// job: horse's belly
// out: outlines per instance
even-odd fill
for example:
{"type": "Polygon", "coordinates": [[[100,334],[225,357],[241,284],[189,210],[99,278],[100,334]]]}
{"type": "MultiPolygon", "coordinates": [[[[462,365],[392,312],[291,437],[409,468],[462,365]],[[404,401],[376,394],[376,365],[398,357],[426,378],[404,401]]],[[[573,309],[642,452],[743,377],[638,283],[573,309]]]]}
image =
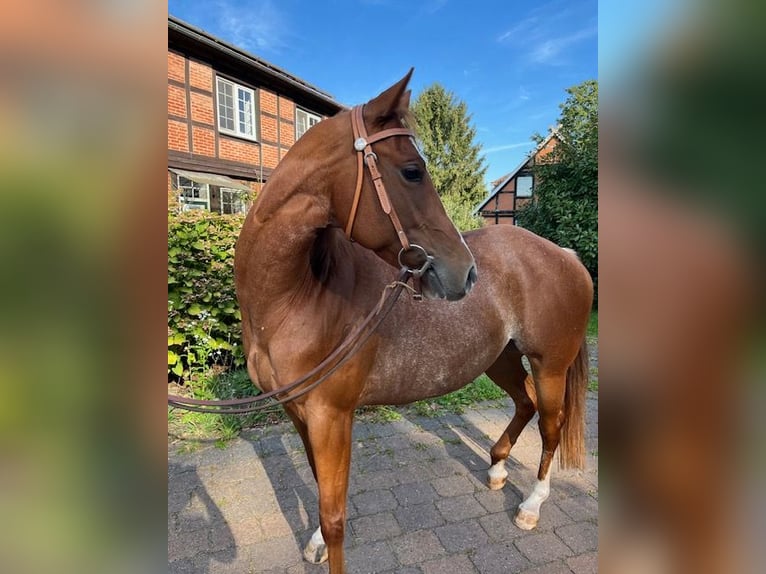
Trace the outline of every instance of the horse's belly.
{"type": "Polygon", "coordinates": [[[359,404],[404,404],[427,398],[443,395],[456,390],[471,382],[485,371],[496,360],[507,341],[492,341],[487,337],[453,337],[450,341],[439,338],[425,338],[403,341],[399,344],[383,344],[379,350],[377,360],[368,378],[359,404]]]}

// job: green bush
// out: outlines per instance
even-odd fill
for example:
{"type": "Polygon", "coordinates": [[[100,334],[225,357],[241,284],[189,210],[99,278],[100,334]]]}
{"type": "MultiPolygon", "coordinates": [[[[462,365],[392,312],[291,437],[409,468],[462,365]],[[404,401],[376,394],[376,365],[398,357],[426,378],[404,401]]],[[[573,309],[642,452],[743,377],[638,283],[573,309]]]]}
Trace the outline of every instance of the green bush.
{"type": "Polygon", "coordinates": [[[241,342],[241,317],[236,300],[233,271],[234,246],[243,222],[243,216],[222,215],[206,212],[168,213],[168,375],[187,380],[206,375],[212,369],[221,371],[244,364],[241,342]]]}

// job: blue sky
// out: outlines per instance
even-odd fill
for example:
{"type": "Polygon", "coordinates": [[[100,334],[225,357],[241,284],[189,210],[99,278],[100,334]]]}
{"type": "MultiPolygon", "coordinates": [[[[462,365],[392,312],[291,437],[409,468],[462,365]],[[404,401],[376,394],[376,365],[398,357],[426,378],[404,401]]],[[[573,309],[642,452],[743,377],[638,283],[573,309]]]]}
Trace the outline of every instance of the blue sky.
{"type": "Polygon", "coordinates": [[[330,0],[325,2],[289,0],[168,0],[170,13],[294,74],[330,93],[339,102],[350,105],[366,101],[402,77],[412,65],[416,68],[411,85],[415,96],[427,86],[437,81],[467,104],[488,166],[487,183],[514,169],[532,148],[531,135],[536,132],[545,134],[555,122],[567,88],[588,79],[597,79],[598,7],[596,0],[509,1],[501,0],[470,2],[455,0],[330,0]]]}

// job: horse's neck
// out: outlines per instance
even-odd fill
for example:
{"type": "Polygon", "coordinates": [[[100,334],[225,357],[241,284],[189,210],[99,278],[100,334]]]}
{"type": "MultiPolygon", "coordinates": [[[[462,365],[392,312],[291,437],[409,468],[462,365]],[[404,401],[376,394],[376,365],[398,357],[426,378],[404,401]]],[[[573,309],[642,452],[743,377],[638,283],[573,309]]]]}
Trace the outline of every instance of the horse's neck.
{"type": "Polygon", "coordinates": [[[317,235],[317,231],[327,225],[329,216],[326,201],[319,197],[303,194],[293,194],[285,198],[279,208],[269,213],[259,213],[257,205],[249,235],[250,244],[248,248],[248,268],[257,269],[264,279],[258,282],[270,293],[263,292],[265,297],[280,297],[295,289],[300,289],[304,283],[310,279],[311,270],[310,265],[311,250],[317,235]]]}

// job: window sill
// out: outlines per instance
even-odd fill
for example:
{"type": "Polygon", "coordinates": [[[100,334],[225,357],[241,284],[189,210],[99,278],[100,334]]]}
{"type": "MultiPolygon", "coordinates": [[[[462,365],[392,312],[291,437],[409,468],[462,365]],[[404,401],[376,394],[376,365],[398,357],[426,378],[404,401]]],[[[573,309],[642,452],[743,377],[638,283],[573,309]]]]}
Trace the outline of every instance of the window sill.
{"type": "Polygon", "coordinates": [[[243,140],[254,143],[260,143],[258,139],[253,136],[249,136],[226,130],[219,128],[219,134],[229,137],[243,140]]]}

